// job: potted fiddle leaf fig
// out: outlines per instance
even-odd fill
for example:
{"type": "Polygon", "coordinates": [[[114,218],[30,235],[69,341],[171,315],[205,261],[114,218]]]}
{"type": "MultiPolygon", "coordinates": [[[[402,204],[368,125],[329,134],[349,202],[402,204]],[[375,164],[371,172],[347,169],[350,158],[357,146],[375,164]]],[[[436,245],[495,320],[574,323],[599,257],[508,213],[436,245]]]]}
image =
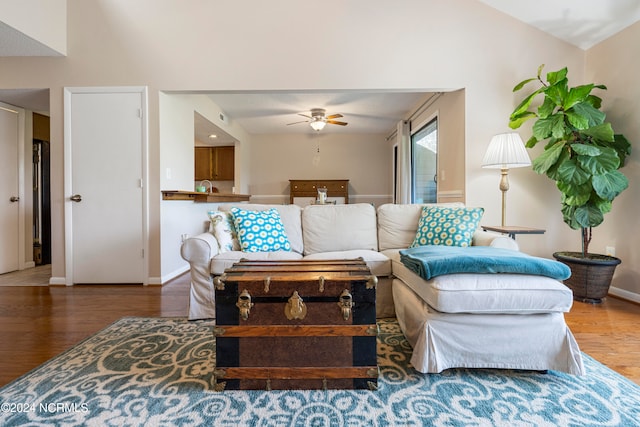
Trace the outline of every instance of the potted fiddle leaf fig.
{"type": "Polygon", "coordinates": [[[631,151],[630,143],[623,135],[615,133],[601,108],[601,99],[591,92],[596,89],[606,90],[605,85],[587,84],[569,88],[566,67],[541,77],[544,65],[540,65],[536,77],[524,80],[513,88],[514,92],[520,91],[531,82],[536,82],[539,86],[525,97],[510,115],[510,127],[516,129],[529,120],[533,119],[532,135],[525,145],[531,149],[544,140],[546,144],[543,152],[531,162],[534,171],[547,176],[554,181],[561,194],[561,210],[564,222],[574,229],[581,231],[582,252],[557,252],[553,254],[555,258],[571,267],[572,277],[564,282],[572,289],[576,300],[597,303],[607,294],[616,266],[622,261],[616,257],[589,253],[589,246],[592,236],[592,229],[603,222],[605,214],[611,210],[613,200],[628,187],[628,180],[619,170],[624,164],[631,151]],[[534,100],[539,98],[541,102],[533,106],[534,100]]]}

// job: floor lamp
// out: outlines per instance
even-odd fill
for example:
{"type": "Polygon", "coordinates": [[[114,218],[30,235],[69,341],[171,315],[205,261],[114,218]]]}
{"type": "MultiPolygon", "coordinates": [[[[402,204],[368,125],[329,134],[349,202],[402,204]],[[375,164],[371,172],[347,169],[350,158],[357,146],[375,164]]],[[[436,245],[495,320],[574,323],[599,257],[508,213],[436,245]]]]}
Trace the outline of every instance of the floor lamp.
{"type": "Polygon", "coordinates": [[[482,168],[497,168],[501,169],[501,178],[499,186],[502,193],[502,226],[506,226],[506,193],[509,189],[508,172],[510,168],[531,166],[531,162],[523,142],[518,133],[512,132],[510,133],[504,133],[493,136],[484,157],[482,164],[482,168]]]}

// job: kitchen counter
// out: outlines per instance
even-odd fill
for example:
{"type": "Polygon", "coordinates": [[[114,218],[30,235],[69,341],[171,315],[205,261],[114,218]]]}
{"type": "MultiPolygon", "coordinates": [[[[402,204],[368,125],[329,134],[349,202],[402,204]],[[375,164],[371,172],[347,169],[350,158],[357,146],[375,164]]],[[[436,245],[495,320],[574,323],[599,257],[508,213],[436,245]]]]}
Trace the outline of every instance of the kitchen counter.
{"type": "Polygon", "coordinates": [[[174,200],[191,201],[203,203],[239,202],[245,201],[249,201],[251,196],[244,194],[222,193],[212,193],[188,191],[176,190],[162,190],[162,200],[174,200]]]}

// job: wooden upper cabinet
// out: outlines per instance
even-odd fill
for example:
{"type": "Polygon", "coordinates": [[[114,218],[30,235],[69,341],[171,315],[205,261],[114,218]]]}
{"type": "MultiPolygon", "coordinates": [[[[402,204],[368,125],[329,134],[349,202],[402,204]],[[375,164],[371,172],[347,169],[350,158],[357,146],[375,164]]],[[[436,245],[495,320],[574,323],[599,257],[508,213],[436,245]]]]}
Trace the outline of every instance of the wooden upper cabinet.
{"type": "Polygon", "coordinates": [[[215,147],[215,165],[214,169],[216,174],[216,180],[234,180],[234,146],[226,146],[222,147],[215,147]]]}
{"type": "Polygon", "coordinates": [[[206,180],[215,180],[220,181],[227,180],[234,181],[234,146],[222,146],[220,147],[195,147],[195,175],[194,179],[197,181],[206,180]]]}

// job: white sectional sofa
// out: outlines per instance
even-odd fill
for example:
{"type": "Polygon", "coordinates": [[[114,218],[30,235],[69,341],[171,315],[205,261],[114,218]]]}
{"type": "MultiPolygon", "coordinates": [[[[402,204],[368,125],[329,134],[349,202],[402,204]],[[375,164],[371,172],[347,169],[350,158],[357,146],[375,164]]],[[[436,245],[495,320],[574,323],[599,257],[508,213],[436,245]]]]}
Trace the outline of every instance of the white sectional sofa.
{"type": "MultiPolygon", "coordinates": [[[[517,274],[454,274],[425,280],[408,269],[400,260],[400,251],[409,247],[414,239],[424,205],[404,204],[385,204],[376,209],[370,204],[312,205],[302,208],[296,205],[269,205],[240,204],[220,206],[220,211],[229,211],[234,207],[255,211],[277,210],[290,244],[290,251],[261,252],[223,251],[211,231],[186,239],[181,248],[181,256],[190,263],[191,283],[189,319],[215,318],[213,278],[242,258],[251,260],[336,259],[362,258],[378,278],[377,295],[377,318],[397,317],[402,330],[414,349],[412,363],[419,372],[436,372],[455,367],[544,370],[551,369],[577,374],[583,374],[581,354],[571,333],[564,321],[563,312],[568,312],[573,301],[571,291],[560,282],[546,277],[517,274]]],[[[518,250],[515,240],[499,234],[475,230],[471,244],[518,250]]],[[[462,204],[446,204],[450,207],[462,207],[462,204]]]]}

